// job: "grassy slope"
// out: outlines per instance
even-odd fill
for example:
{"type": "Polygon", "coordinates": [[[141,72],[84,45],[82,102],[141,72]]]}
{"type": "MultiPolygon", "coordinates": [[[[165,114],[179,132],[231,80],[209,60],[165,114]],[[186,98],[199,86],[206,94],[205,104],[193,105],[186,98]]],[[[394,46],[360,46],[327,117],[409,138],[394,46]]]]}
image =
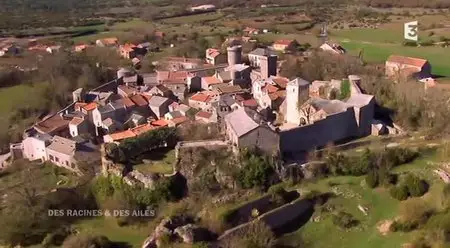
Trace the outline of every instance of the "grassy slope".
{"type": "MultiPolygon", "coordinates": [[[[334,248],[355,247],[376,248],[380,247],[387,248],[397,248],[412,239],[415,233],[390,233],[386,236],[382,236],[377,229],[377,223],[384,220],[394,218],[398,213],[398,207],[400,202],[391,198],[387,190],[380,188],[373,190],[364,187],[363,177],[337,177],[321,180],[315,183],[304,184],[301,188],[303,190],[319,190],[325,192],[330,191],[330,184],[336,184],[340,191],[349,193],[352,197],[344,197],[340,196],[329,200],[333,205],[337,206],[350,213],[361,222],[359,227],[348,230],[341,230],[332,223],[330,217],[321,216],[322,219],[318,222],[311,221],[297,231],[282,237],[282,241],[287,244],[297,244],[301,239],[309,248],[334,248]],[[358,204],[369,207],[369,216],[364,216],[358,209],[358,204]]],[[[441,188],[443,183],[433,175],[432,171],[433,165],[430,165],[426,162],[435,160],[437,156],[433,153],[420,158],[412,163],[398,167],[393,171],[397,173],[412,172],[428,180],[431,185],[429,192],[424,197],[433,202],[435,195],[441,188]]]]}
{"type": "Polygon", "coordinates": [[[42,104],[43,100],[38,98],[41,94],[37,93],[42,91],[45,85],[43,84],[34,86],[24,85],[20,85],[4,88],[0,88],[0,118],[7,118],[12,111],[17,109],[21,107],[27,107],[27,106],[31,107],[36,106],[42,104]],[[31,91],[34,94],[30,94],[31,91]]]}
{"type": "Polygon", "coordinates": [[[171,150],[167,152],[163,152],[160,154],[151,154],[154,155],[146,159],[151,160],[151,164],[141,164],[134,166],[134,170],[135,169],[145,174],[148,173],[158,173],[169,174],[173,172],[173,166],[175,162],[175,150],[171,150]]]}
{"type": "Polygon", "coordinates": [[[86,219],[79,223],[74,225],[77,229],[84,233],[88,233],[94,235],[103,235],[107,237],[112,241],[117,242],[122,242],[126,243],[130,245],[134,248],[138,248],[142,246],[143,242],[148,236],[150,231],[148,231],[145,225],[141,227],[133,226],[129,226],[119,227],[115,219],[113,218],[106,218],[98,217],[100,218],[86,219]]]}

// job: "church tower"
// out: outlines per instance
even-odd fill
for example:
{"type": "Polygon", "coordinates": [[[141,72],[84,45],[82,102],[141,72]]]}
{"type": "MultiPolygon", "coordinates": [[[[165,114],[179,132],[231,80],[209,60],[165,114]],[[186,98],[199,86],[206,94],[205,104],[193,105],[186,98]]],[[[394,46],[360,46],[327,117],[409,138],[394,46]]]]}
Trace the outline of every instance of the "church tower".
{"type": "Polygon", "coordinates": [[[305,80],[300,78],[296,78],[288,83],[286,90],[286,111],[285,120],[287,123],[291,123],[296,125],[300,125],[300,106],[304,103],[309,99],[309,87],[310,83],[305,80]]]}

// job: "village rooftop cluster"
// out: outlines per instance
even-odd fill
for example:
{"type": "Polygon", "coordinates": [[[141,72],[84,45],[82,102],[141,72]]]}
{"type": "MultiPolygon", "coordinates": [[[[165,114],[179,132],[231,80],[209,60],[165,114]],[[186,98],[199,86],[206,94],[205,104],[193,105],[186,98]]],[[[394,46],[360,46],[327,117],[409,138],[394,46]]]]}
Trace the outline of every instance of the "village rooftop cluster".
{"type": "MultiPolygon", "coordinates": [[[[58,112],[44,118],[25,131],[22,143],[10,145],[13,157],[50,162],[77,172],[79,162],[100,160],[100,143],[120,142],[155,129],[195,123],[218,123],[230,146],[237,148],[255,148],[273,154],[280,154],[285,161],[296,160],[298,155],[325,146],[330,143],[372,135],[395,133],[399,131],[374,118],[375,99],[372,95],[364,94],[360,88],[361,78],[354,74],[342,79],[309,82],[301,78],[288,79],[279,75],[283,62],[278,60],[278,53],[287,53],[298,45],[296,40],[278,40],[269,47],[259,47],[247,54],[243,54],[242,43],[253,42],[245,37],[227,39],[226,51],[216,48],[208,48],[205,52],[205,59],[178,57],[166,57],[155,62],[159,69],[154,73],[138,73],[135,69],[119,68],[116,79],[94,89],[79,88],[73,92],[73,102],[58,112]],[[350,94],[340,101],[335,97],[341,94],[342,84],[349,84],[350,94]],[[94,137],[101,142],[95,144],[88,137],[94,137]],[[242,62],[245,55],[247,63],[242,62]]],[[[431,86],[436,85],[431,78],[431,65],[425,60],[392,55],[386,63],[386,75],[390,77],[413,76],[431,86]]],[[[150,43],[120,45],[116,37],[97,40],[94,46],[114,48],[122,57],[133,61],[134,66],[139,63],[138,57],[149,51],[150,43]]],[[[326,42],[318,48],[337,57],[347,52],[338,44],[326,42]]],[[[38,49],[53,53],[59,51],[57,46],[42,46],[32,43],[28,50],[38,49]]],[[[73,46],[73,52],[88,52],[89,45],[84,44],[73,46]]],[[[246,28],[245,32],[250,35],[261,30],[246,28]]],[[[11,47],[1,49],[5,53],[17,51],[11,47]]]]}

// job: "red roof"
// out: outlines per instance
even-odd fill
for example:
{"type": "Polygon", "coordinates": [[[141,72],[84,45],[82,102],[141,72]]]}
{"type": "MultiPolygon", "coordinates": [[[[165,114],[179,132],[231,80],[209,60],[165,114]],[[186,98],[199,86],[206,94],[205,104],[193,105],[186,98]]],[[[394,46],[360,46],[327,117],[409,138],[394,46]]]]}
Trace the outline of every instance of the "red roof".
{"type": "Polygon", "coordinates": [[[268,93],[273,93],[279,90],[280,89],[270,84],[268,84],[262,89],[267,90],[268,93]]]}
{"type": "Polygon", "coordinates": [[[158,120],[151,122],[151,125],[161,127],[167,126],[168,124],[166,120],[161,119],[159,120],[158,120]]]}
{"type": "Polygon", "coordinates": [[[209,119],[212,115],[212,113],[207,112],[203,111],[199,111],[196,115],[196,117],[204,118],[209,119]]]}
{"type": "Polygon", "coordinates": [[[136,134],[134,135],[139,135],[146,132],[150,131],[157,128],[149,124],[144,124],[139,126],[138,126],[131,129],[130,130],[134,133],[136,134]]]}
{"type": "Polygon", "coordinates": [[[141,106],[146,106],[148,103],[145,97],[141,95],[137,94],[135,95],[130,97],[131,99],[136,105],[141,106]]]}
{"type": "Polygon", "coordinates": [[[428,61],[424,59],[408,57],[396,55],[391,55],[388,59],[387,61],[390,62],[396,63],[409,65],[419,67],[423,67],[428,61]]]}
{"type": "Polygon", "coordinates": [[[118,88],[119,89],[124,93],[127,95],[131,95],[137,90],[133,88],[125,85],[119,85],[118,88]]]}
{"type": "Polygon", "coordinates": [[[74,125],[78,125],[82,123],[83,123],[84,119],[79,117],[74,117],[70,122],[69,124],[74,125]]]}
{"type": "Polygon", "coordinates": [[[122,98],[121,101],[126,107],[131,107],[135,106],[135,104],[131,99],[127,97],[128,98],[122,98]]]}
{"type": "Polygon", "coordinates": [[[117,141],[129,138],[135,137],[136,135],[133,131],[129,130],[124,130],[126,131],[116,132],[118,133],[113,133],[109,135],[113,141],[117,141]]]}
{"type": "Polygon", "coordinates": [[[107,38],[101,39],[101,42],[106,45],[113,45],[118,43],[118,39],[115,37],[109,37],[111,38],[107,38]]]}
{"type": "Polygon", "coordinates": [[[120,46],[120,49],[125,52],[132,52],[136,46],[137,45],[127,43],[125,44],[120,46]]]}
{"type": "Polygon", "coordinates": [[[220,56],[220,51],[217,49],[211,48],[209,48],[206,50],[207,56],[214,58],[218,56],[219,54],[220,56]]]}
{"type": "Polygon", "coordinates": [[[251,107],[257,107],[258,105],[258,104],[255,99],[251,98],[252,99],[245,100],[242,102],[244,106],[251,107]]]}
{"type": "Polygon", "coordinates": [[[82,108],[88,104],[86,103],[80,102],[76,102],[74,106],[75,110],[81,109],[82,108]]]}
{"type": "Polygon", "coordinates": [[[93,102],[90,103],[82,107],[84,110],[89,111],[93,110],[98,107],[97,103],[93,102]]]}
{"type": "Polygon", "coordinates": [[[276,45],[280,45],[289,46],[292,42],[293,44],[293,40],[290,40],[283,39],[275,41],[274,45],[275,44],[276,45]]]}
{"type": "Polygon", "coordinates": [[[188,76],[188,72],[184,71],[157,71],[157,79],[161,81],[180,80],[185,80],[188,76]]]}
{"type": "Polygon", "coordinates": [[[289,81],[289,79],[284,77],[273,77],[271,78],[274,83],[275,83],[281,88],[285,89],[289,81]]]}
{"type": "Polygon", "coordinates": [[[202,79],[208,86],[211,85],[218,84],[222,83],[219,79],[213,76],[209,76],[211,77],[203,77],[202,79]]]}
{"type": "Polygon", "coordinates": [[[191,96],[190,100],[202,102],[209,102],[211,100],[211,96],[200,92],[196,94],[192,96],[191,96]]]}

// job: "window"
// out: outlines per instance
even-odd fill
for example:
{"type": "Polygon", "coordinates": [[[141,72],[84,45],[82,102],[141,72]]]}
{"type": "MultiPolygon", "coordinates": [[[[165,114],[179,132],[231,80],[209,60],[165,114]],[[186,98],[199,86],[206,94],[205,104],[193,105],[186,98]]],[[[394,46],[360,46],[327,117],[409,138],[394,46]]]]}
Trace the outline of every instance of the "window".
{"type": "Polygon", "coordinates": [[[55,157],[55,161],[58,162],[59,162],[59,158],[57,157],[55,157]]]}
{"type": "Polygon", "coordinates": [[[69,162],[67,161],[65,161],[66,166],[69,166],[69,162]]]}
{"type": "Polygon", "coordinates": [[[50,160],[53,161],[54,161],[54,157],[51,155],[49,155],[50,160]]]}

